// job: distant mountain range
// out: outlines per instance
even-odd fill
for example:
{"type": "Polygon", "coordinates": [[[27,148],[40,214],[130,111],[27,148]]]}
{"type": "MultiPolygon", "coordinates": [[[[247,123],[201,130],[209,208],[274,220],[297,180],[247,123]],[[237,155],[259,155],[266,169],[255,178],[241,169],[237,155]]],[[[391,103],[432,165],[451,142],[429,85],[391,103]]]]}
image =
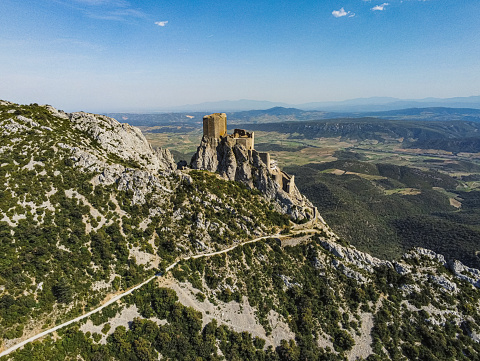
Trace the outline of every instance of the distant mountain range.
{"type": "Polygon", "coordinates": [[[360,118],[371,117],[392,120],[425,120],[448,121],[456,120],[471,121],[480,121],[480,109],[468,108],[454,108],[438,107],[412,108],[384,111],[346,112],[308,111],[293,108],[276,107],[271,109],[261,110],[255,110],[227,113],[231,121],[235,121],[253,123],[262,123],[271,122],[321,120],[344,118],[360,118]]]}
{"type": "MultiPolygon", "coordinates": [[[[480,109],[466,108],[448,108],[442,107],[412,108],[375,112],[332,112],[311,110],[311,111],[294,108],[276,107],[263,110],[253,110],[233,112],[227,112],[227,116],[230,124],[253,124],[274,123],[290,121],[306,121],[348,118],[352,119],[369,117],[373,118],[393,120],[409,120],[450,121],[471,121],[480,122],[480,109]]],[[[144,114],[132,113],[107,113],[106,115],[135,126],[178,125],[186,126],[201,127],[203,115],[216,111],[214,110],[200,112],[181,112],[159,113],[144,114]]]]}
{"type": "Polygon", "coordinates": [[[173,112],[236,112],[241,111],[266,109],[275,107],[296,108],[304,110],[320,110],[332,112],[361,112],[384,111],[408,108],[442,107],[459,108],[469,108],[480,109],[480,96],[471,96],[469,97],[437,98],[411,99],[402,99],[390,97],[379,97],[359,98],[342,101],[315,102],[296,104],[290,104],[281,102],[261,101],[244,99],[233,101],[229,100],[196,104],[192,104],[161,109],[158,111],[173,112]]]}
{"type": "MultiPolygon", "coordinates": [[[[275,132],[289,134],[289,139],[314,139],[324,137],[340,137],[344,139],[369,140],[376,140],[380,142],[402,139],[407,142],[412,140],[423,141],[437,140],[441,141],[449,139],[480,138],[480,122],[452,121],[437,121],[425,120],[419,121],[389,120],[378,118],[366,117],[364,118],[345,118],[305,121],[238,124],[238,128],[244,128],[254,131],[275,132]]],[[[468,150],[472,149],[476,146],[468,143],[468,150]]],[[[455,144],[456,148],[461,149],[463,144],[455,144]]],[[[433,149],[444,149],[437,147],[433,149]]]]}

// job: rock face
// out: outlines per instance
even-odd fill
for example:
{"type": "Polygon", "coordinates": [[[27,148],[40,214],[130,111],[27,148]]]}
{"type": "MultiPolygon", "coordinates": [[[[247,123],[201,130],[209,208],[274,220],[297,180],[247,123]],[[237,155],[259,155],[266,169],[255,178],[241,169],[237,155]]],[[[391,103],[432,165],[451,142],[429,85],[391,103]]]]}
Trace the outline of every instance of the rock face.
{"type": "MultiPolygon", "coordinates": [[[[341,270],[347,277],[354,278],[360,282],[365,282],[365,278],[358,272],[352,269],[351,266],[355,269],[373,273],[375,268],[383,266],[394,269],[399,274],[403,276],[408,275],[421,279],[421,282],[431,281],[450,293],[456,294],[459,289],[454,279],[459,279],[469,283],[476,288],[480,288],[480,270],[468,267],[464,265],[458,260],[446,261],[444,256],[427,249],[421,248],[414,248],[404,255],[402,260],[392,262],[385,260],[381,260],[366,253],[362,252],[351,246],[343,246],[336,241],[335,238],[320,240],[320,245],[335,257],[331,262],[334,268],[341,270]],[[422,260],[426,260],[431,261],[430,268],[432,264],[439,268],[452,271],[447,274],[432,275],[422,271],[415,273],[414,269],[410,263],[413,258],[418,262],[422,260]]],[[[322,268],[319,256],[315,261],[315,267],[322,268]]],[[[411,285],[407,285],[404,290],[411,290],[411,285]]]]}
{"type": "Polygon", "coordinates": [[[295,219],[312,219],[315,217],[324,222],[321,218],[315,215],[313,204],[305,197],[300,193],[296,187],[289,194],[282,190],[282,188],[273,178],[267,166],[261,159],[259,153],[255,150],[248,150],[242,145],[237,144],[232,138],[226,137],[216,138],[203,136],[201,143],[191,161],[191,168],[202,170],[206,170],[217,173],[223,178],[229,180],[242,182],[250,188],[255,188],[262,192],[266,198],[275,202],[275,207],[283,213],[289,214],[295,219]]]}
{"type": "Polygon", "coordinates": [[[47,110],[54,116],[70,121],[73,128],[86,133],[97,142],[93,146],[87,147],[81,146],[75,147],[59,142],[58,147],[72,151],[70,158],[75,166],[85,170],[100,173],[90,181],[95,185],[100,184],[108,185],[116,183],[119,190],[134,192],[133,204],[143,204],[147,193],[154,189],[158,189],[170,193],[170,189],[165,186],[163,177],[156,176],[177,171],[177,167],[169,150],[159,148],[154,150],[139,129],[126,124],[121,124],[117,120],[105,116],[82,112],[68,113],[58,110],[51,106],[46,106],[47,110]],[[126,164],[119,164],[103,157],[104,152],[95,151],[95,147],[103,148],[106,153],[115,156],[126,164]]]}
{"type": "MultiPolygon", "coordinates": [[[[69,118],[75,128],[85,132],[92,136],[107,152],[115,154],[121,158],[133,161],[151,171],[166,170],[176,170],[176,165],[170,152],[165,149],[154,150],[138,128],[133,127],[128,124],[122,124],[112,118],[104,116],[81,112],[65,114],[69,118]]],[[[55,114],[55,110],[50,107],[49,111],[55,114]]]]}
{"type": "MultiPolygon", "coordinates": [[[[480,288],[480,270],[466,266],[461,262],[457,260],[451,260],[447,261],[443,255],[435,253],[434,251],[426,249],[420,247],[416,247],[406,254],[404,256],[405,259],[417,259],[426,258],[436,262],[447,268],[454,274],[456,278],[463,280],[469,283],[477,288],[480,288]]],[[[449,289],[453,287],[446,285],[445,284],[445,288],[449,289]]]]}
{"type": "Polygon", "coordinates": [[[340,244],[329,239],[325,239],[320,241],[321,246],[338,258],[348,264],[352,264],[357,268],[362,269],[368,272],[372,273],[375,267],[386,266],[392,268],[393,266],[391,262],[379,259],[368,254],[357,250],[355,247],[351,246],[346,247],[341,245],[340,244]]]}

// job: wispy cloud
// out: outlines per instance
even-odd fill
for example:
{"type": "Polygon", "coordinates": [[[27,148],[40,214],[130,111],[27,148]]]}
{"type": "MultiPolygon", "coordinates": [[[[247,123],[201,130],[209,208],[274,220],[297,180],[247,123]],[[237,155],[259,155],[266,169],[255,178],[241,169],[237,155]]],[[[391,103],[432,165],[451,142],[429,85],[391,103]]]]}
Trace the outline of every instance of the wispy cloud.
{"type": "Polygon", "coordinates": [[[144,13],[138,10],[132,9],[117,9],[109,11],[102,12],[86,11],[86,14],[90,17],[94,19],[105,20],[124,21],[130,18],[143,18],[147,16],[144,13]]]}
{"type": "Polygon", "coordinates": [[[167,25],[168,21],[158,21],[156,22],[155,23],[155,24],[161,27],[165,27],[167,25]]]}
{"type": "Polygon", "coordinates": [[[84,13],[87,16],[94,19],[104,20],[125,21],[134,18],[143,18],[147,17],[145,13],[139,9],[133,7],[129,1],[125,0],[73,0],[68,1],[64,0],[52,0],[54,1],[73,8],[84,13]]]}
{"type": "Polygon", "coordinates": [[[340,10],[336,10],[332,11],[332,15],[337,18],[343,17],[348,15],[348,17],[352,17],[355,16],[355,13],[353,13],[350,11],[344,11],[346,10],[342,7],[340,10]]]}
{"type": "Polygon", "coordinates": [[[374,7],[370,9],[373,11],[382,11],[386,9],[384,8],[390,4],[388,3],[382,3],[384,4],[374,6],[374,7]]]}
{"type": "Polygon", "coordinates": [[[131,5],[125,0],[74,0],[74,2],[86,5],[95,6],[101,6],[105,5],[119,7],[128,7],[131,5]]]}

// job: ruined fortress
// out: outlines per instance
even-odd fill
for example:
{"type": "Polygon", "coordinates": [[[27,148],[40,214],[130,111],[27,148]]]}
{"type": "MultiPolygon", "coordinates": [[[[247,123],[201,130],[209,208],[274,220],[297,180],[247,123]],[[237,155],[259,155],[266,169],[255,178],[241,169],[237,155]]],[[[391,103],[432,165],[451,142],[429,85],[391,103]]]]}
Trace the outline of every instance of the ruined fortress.
{"type": "MultiPolygon", "coordinates": [[[[227,121],[225,113],[214,113],[203,117],[203,136],[207,138],[219,138],[228,137],[230,141],[234,144],[243,146],[248,152],[249,157],[252,158],[252,151],[254,151],[254,132],[249,132],[243,129],[235,129],[231,135],[227,134],[227,121]]],[[[281,171],[275,162],[271,160],[270,153],[266,152],[258,152],[260,158],[267,167],[269,173],[276,182],[286,193],[291,194],[294,190],[294,176],[281,171]]]]}

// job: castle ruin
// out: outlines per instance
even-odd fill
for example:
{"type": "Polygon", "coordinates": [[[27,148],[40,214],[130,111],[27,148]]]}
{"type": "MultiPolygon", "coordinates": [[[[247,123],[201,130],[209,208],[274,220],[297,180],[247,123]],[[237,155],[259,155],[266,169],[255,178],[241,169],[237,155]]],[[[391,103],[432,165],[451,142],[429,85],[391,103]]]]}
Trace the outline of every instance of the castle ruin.
{"type": "Polygon", "coordinates": [[[214,113],[210,115],[204,116],[203,121],[203,132],[204,136],[212,138],[217,138],[224,137],[227,132],[226,113],[214,113]]]}
{"type": "Polygon", "coordinates": [[[254,132],[247,132],[246,130],[240,129],[235,129],[233,135],[233,139],[235,139],[236,143],[236,144],[243,145],[246,149],[250,151],[254,149],[254,132]]]}
{"type": "MultiPolygon", "coordinates": [[[[226,137],[235,144],[243,146],[248,152],[250,158],[254,149],[254,132],[249,132],[243,129],[234,129],[233,134],[229,135],[227,133],[227,121],[225,113],[214,113],[203,117],[203,136],[207,138],[213,138],[220,139],[226,137]]],[[[283,191],[289,194],[292,194],[295,188],[294,177],[280,170],[276,163],[271,160],[270,153],[266,152],[257,152],[261,160],[266,166],[269,173],[283,191]]]]}

